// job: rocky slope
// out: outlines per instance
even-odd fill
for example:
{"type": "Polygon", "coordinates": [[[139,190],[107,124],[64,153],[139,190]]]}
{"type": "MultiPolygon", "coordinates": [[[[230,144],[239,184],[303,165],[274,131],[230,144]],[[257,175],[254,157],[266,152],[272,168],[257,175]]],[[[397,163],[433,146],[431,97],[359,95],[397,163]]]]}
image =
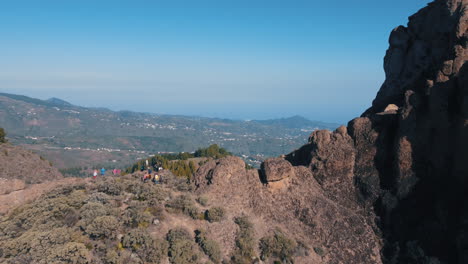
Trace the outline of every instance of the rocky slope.
{"type": "Polygon", "coordinates": [[[63,178],[62,174],[47,160],[40,156],[30,151],[20,147],[6,143],[4,144],[0,144],[0,179],[3,180],[15,180],[14,179],[23,181],[27,184],[33,184],[60,179],[63,178]]]}
{"type": "Polygon", "coordinates": [[[0,144],[0,214],[3,214],[12,208],[30,200],[37,198],[43,193],[59,185],[59,182],[65,183],[69,183],[74,181],[63,179],[62,175],[51,163],[40,156],[22,148],[8,143],[0,144]]]}
{"type": "Polygon", "coordinates": [[[266,161],[259,173],[242,171],[239,163],[221,161],[217,164],[205,164],[194,178],[198,188],[228,202],[232,199],[237,203],[244,200],[243,207],[269,220],[271,225],[284,223],[292,234],[303,234],[311,244],[319,244],[328,251],[323,260],[327,263],[468,263],[468,208],[466,204],[468,171],[468,68],[467,64],[468,18],[468,0],[436,0],[411,17],[407,27],[401,26],[394,29],[389,38],[390,46],[384,60],[386,79],[370,108],[359,117],[333,132],[323,130],[312,133],[308,144],[282,158],[266,161]],[[249,187],[236,187],[236,182],[250,182],[249,187]],[[228,188],[233,191],[232,197],[225,193],[228,188]]]}
{"type": "Polygon", "coordinates": [[[387,78],[369,109],[360,117],[333,131],[319,130],[312,133],[307,144],[287,155],[266,160],[259,170],[248,170],[241,158],[231,157],[209,161],[200,167],[189,184],[169,175],[164,186],[140,183],[138,174],[90,181],[55,190],[28,204],[22,206],[0,220],[0,263],[222,263],[319,263],[468,263],[468,209],[466,201],[468,194],[468,68],[465,64],[467,56],[468,0],[436,0],[410,18],[408,27],[398,26],[390,35],[390,46],[384,61],[387,78]]]}

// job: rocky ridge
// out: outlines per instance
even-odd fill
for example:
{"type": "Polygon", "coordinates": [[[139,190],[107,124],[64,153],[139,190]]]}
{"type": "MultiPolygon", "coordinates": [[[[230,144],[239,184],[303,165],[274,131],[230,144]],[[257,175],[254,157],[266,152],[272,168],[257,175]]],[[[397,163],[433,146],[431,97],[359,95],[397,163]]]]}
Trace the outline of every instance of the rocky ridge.
{"type": "Polygon", "coordinates": [[[284,157],[265,161],[260,172],[242,170],[240,162],[223,160],[206,164],[195,176],[195,183],[199,191],[207,192],[224,201],[244,205],[255,214],[263,216],[273,226],[282,223],[291,234],[304,236],[311,245],[321,245],[328,252],[322,258],[323,263],[468,263],[468,209],[466,205],[468,170],[468,69],[466,62],[468,55],[468,0],[436,0],[409,18],[408,27],[400,26],[392,31],[389,40],[390,45],[384,60],[386,79],[370,108],[359,117],[333,132],[322,130],[313,132],[307,144],[284,157]],[[236,187],[238,182],[248,182],[247,186],[236,187]]]}

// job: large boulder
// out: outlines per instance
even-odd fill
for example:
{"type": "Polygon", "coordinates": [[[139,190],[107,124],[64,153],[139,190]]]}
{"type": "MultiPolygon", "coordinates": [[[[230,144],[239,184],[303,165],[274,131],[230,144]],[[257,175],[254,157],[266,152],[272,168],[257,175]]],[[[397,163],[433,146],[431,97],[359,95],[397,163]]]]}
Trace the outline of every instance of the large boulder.
{"type": "Polygon", "coordinates": [[[294,169],[290,162],[282,158],[269,158],[262,163],[261,168],[264,179],[264,181],[269,182],[273,182],[282,180],[286,178],[292,178],[295,174],[294,169]]]}

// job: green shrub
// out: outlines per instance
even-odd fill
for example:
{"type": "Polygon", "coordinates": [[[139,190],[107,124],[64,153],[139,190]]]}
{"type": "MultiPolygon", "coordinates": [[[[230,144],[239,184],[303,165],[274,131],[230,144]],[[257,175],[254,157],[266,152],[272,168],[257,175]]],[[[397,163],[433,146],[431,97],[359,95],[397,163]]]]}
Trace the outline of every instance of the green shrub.
{"type": "Polygon", "coordinates": [[[134,206],[128,207],[125,211],[123,216],[122,217],[123,222],[126,226],[134,228],[141,227],[146,227],[152,222],[153,218],[152,214],[149,211],[145,210],[144,204],[140,206],[134,206]]]}
{"type": "Polygon", "coordinates": [[[161,221],[165,219],[165,215],[164,214],[165,210],[163,206],[151,206],[147,208],[146,207],[145,211],[150,213],[154,218],[159,220],[161,221]]]}
{"type": "Polygon", "coordinates": [[[127,185],[126,191],[131,193],[135,195],[135,199],[141,201],[151,201],[149,200],[163,201],[168,195],[167,191],[166,191],[162,188],[159,186],[153,184],[147,183],[143,183],[139,181],[136,181],[132,180],[134,181],[129,181],[127,185]]]}
{"type": "Polygon", "coordinates": [[[100,192],[94,192],[89,195],[85,201],[87,203],[99,203],[105,205],[110,203],[110,199],[112,199],[107,194],[100,192]]]}
{"type": "Polygon", "coordinates": [[[108,252],[107,250],[105,257],[102,259],[103,263],[108,264],[118,264],[122,262],[119,262],[119,256],[117,252],[113,250],[109,250],[108,252]]]}
{"type": "Polygon", "coordinates": [[[266,260],[270,257],[279,258],[282,262],[291,263],[293,255],[297,247],[296,241],[287,237],[281,230],[276,230],[274,236],[268,236],[264,237],[260,240],[260,244],[261,256],[262,260],[266,260]]]}
{"type": "Polygon", "coordinates": [[[6,134],[3,128],[0,128],[0,143],[5,143],[8,141],[5,139],[6,135],[6,134]]]}
{"type": "Polygon", "coordinates": [[[176,241],[185,240],[192,240],[192,236],[191,236],[189,231],[184,228],[178,227],[179,228],[170,229],[166,237],[167,241],[171,244],[178,242],[176,241]]]}
{"type": "Polygon", "coordinates": [[[170,201],[166,204],[166,207],[172,210],[178,212],[176,211],[181,212],[193,218],[194,219],[198,219],[200,218],[200,214],[199,210],[189,195],[182,195],[170,201]]]}
{"type": "Polygon", "coordinates": [[[154,239],[150,236],[146,230],[138,229],[134,229],[125,235],[122,240],[122,244],[124,248],[128,248],[137,253],[137,254],[144,262],[155,263],[160,263],[163,257],[167,255],[168,245],[166,241],[159,239],[154,239]]]}
{"type": "Polygon", "coordinates": [[[105,216],[113,214],[112,209],[100,203],[90,202],[86,204],[80,209],[80,214],[81,220],[79,221],[79,225],[83,228],[84,228],[92,223],[94,219],[101,216],[105,216]]]}
{"type": "Polygon", "coordinates": [[[56,228],[55,230],[49,231],[40,232],[36,231],[30,231],[26,232],[21,236],[15,239],[7,241],[6,243],[2,245],[3,253],[6,257],[14,257],[24,255],[30,256],[34,259],[40,259],[44,257],[44,252],[54,247],[62,245],[70,241],[70,237],[71,229],[65,228],[56,228]]]}
{"type": "Polygon", "coordinates": [[[225,216],[225,212],[224,208],[220,207],[213,207],[205,212],[205,219],[209,221],[210,222],[217,222],[221,221],[224,217],[225,216]]]}
{"type": "Polygon", "coordinates": [[[255,246],[254,229],[253,225],[250,221],[247,216],[242,216],[234,219],[235,223],[239,226],[239,230],[236,236],[236,249],[232,258],[232,262],[236,264],[244,264],[251,263],[255,256],[255,249],[254,251],[255,246]]]}
{"type": "Polygon", "coordinates": [[[207,238],[206,231],[204,230],[196,230],[195,233],[196,234],[195,239],[198,244],[203,251],[213,262],[217,264],[220,263],[221,259],[221,251],[219,246],[216,241],[207,238]]]}
{"type": "Polygon", "coordinates": [[[87,234],[89,234],[90,237],[95,238],[112,238],[116,236],[116,231],[119,229],[120,225],[118,221],[115,217],[111,216],[100,216],[95,219],[91,224],[87,226],[85,230],[87,234]]]}
{"type": "Polygon", "coordinates": [[[48,252],[47,261],[46,263],[62,263],[79,264],[83,264],[88,263],[89,253],[83,243],[70,242],[53,249],[48,252]]]}
{"type": "Polygon", "coordinates": [[[123,189],[122,185],[119,183],[113,178],[106,178],[106,180],[100,182],[97,187],[97,190],[100,192],[106,193],[106,194],[115,196],[120,195],[123,189]]]}
{"type": "Polygon", "coordinates": [[[178,264],[182,264],[197,263],[199,257],[198,246],[192,241],[192,237],[186,229],[182,228],[176,228],[169,231],[166,237],[169,244],[169,259],[171,263],[178,264]]]}

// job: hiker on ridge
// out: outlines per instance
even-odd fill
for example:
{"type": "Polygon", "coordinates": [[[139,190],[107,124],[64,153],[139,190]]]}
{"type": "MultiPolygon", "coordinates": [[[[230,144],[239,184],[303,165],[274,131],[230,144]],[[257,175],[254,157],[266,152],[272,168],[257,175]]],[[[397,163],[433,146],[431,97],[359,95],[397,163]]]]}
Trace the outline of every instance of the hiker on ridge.
{"type": "Polygon", "coordinates": [[[98,174],[98,171],[95,169],[93,173],[93,179],[96,179],[98,174]]]}
{"type": "Polygon", "coordinates": [[[154,184],[159,184],[160,182],[160,176],[157,174],[155,174],[153,180],[154,184]]]}
{"type": "Polygon", "coordinates": [[[104,176],[106,171],[103,167],[100,171],[101,172],[101,176],[104,176]]]}

